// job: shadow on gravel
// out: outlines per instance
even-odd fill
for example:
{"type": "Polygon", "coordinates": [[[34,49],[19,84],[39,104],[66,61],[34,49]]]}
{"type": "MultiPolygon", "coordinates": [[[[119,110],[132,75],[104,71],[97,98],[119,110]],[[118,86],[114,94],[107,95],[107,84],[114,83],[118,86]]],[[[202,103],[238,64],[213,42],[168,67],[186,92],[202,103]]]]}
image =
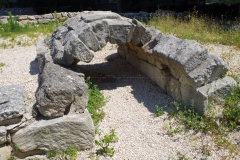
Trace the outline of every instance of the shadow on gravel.
{"type": "Polygon", "coordinates": [[[107,61],[103,63],[93,64],[80,63],[76,66],[75,66],[73,70],[84,73],[86,77],[90,76],[93,83],[98,85],[100,90],[113,90],[119,87],[131,86],[131,91],[130,91],[139,103],[143,103],[148,110],[153,113],[156,111],[155,105],[158,105],[159,107],[163,107],[164,110],[168,112],[173,108],[173,104],[172,106],[173,99],[168,95],[166,93],[144,74],[137,69],[132,66],[129,62],[122,58],[116,53],[114,53],[105,58],[107,61]]]}

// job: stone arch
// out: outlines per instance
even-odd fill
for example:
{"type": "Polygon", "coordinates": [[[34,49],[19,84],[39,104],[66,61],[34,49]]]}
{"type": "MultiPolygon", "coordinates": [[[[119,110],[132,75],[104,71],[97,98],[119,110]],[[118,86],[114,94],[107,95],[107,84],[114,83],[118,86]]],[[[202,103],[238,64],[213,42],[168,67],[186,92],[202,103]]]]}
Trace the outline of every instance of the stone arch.
{"type": "Polygon", "coordinates": [[[51,47],[51,56],[54,62],[60,65],[69,66],[79,61],[90,62],[94,56],[94,52],[98,51],[108,43],[118,44],[118,53],[135,67],[143,72],[159,86],[177,101],[183,102],[189,107],[193,102],[195,108],[199,113],[203,113],[208,104],[208,97],[221,96],[226,95],[229,90],[236,82],[230,77],[221,78],[228,70],[228,68],[221,58],[214,55],[210,55],[204,46],[192,40],[186,40],[180,39],[171,35],[164,35],[159,31],[151,27],[147,27],[143,25],[135,19],[131,19],[123,17],[115,13],[108,11],[85,11],[69,19],[61,26],[54,31],[51,37],[44,40],[51,47]]]}

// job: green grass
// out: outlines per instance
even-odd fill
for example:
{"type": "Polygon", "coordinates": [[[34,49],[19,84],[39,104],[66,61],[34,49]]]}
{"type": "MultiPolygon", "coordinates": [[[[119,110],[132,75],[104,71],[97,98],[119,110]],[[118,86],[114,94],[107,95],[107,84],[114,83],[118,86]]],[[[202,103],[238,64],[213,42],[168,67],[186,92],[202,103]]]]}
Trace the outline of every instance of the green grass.
{"type": "Polygon", "coordinates": [[[87,83],[89,88],[88,91],[89,99],[88,103],[87,108],[90,113],[94,123],[96,125],[104,118],[105,114],[105,113],[102,108],[106,103],[105,98],[104,100],[104,95],[100,92],[98,86],[93,84],[90,81],[90,77],[87,77],[86,82],[87,83]]]}
{"type": "Polygon", "coordinates": [[[161,31],[165,34],[172,34],[180,38],[185,39],[196,40],[203,43],[219,43],[225,45],[232,45],[238,47],[236,48],[240,48],[240,25],[238,26],[238,30],[236,30],[226,29],[225,25],[225,24],[222,23],[227,23],[226,25],[230,25],[228,22],[220,21],[220,23],[215,23],[217,22],[213,19],[205,16],[198,17],[193,14],[192,14],[190,19],[176,18],[172,17],[171,15],[161,16],[155,16],[145,24],[152,26],[161,31]]]}
{"type": "Polygon", "coordinates": [[[6,24],[0,24],[0,38],[6,39],[10,39],[8,43],[3,43],[2,42],[1,47],[6,48],[9,46],[20,45],[24,46],[26,45],[30,45],[33,43],[26,44],[21,42],[21,40],[16,40],[17,37],[24,35],[30,38],[30,39],[34,38],[38,38],[41,35],[46,36],[51,35],[54,30],[59,26],[63,23],[62,22],[58,22],[56,19],[55,22],[50,22],[46,24],[31,24],[29,23],[22,26],[13,18],[11,13],[9,11],[9,22],[6,24]]]}

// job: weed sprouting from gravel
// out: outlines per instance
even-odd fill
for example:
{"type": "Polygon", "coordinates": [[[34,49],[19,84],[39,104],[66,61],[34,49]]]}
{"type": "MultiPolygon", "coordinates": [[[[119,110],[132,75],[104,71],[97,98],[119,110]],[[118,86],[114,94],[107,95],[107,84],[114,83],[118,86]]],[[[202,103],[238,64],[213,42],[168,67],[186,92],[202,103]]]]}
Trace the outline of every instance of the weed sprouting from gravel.
{"type": "Polygon", "coordinates": [[[102,108],[106,103],[105,98],[104,100],[104,95],[100,92],[98,86],[94,84],[90,81],[90,77],[87,77],[86,82],[89,88],[88,91],[89,99],[88,103],[87,108],[91,115],[94,123],[95,125],[97,124],[104,118],[105,114],[105,113],[102,108]]]}

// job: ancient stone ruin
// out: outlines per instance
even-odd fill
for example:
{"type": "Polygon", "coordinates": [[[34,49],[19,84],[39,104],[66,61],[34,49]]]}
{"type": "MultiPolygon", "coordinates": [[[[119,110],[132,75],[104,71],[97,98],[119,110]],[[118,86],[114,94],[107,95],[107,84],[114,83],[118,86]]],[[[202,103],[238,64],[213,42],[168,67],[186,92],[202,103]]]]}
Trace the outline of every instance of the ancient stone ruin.
{"type": "Polygon", "coordinates": [[[225,96],[230,93],[230,88],[237,84],[231,77],[223,76],[228,70],[228,68],[221,58],[209,54],[204,46],[192,40],[183,40],[170,35],[165,35],[153,28],[145,26],[135,19],[126,18],[112,12],[97,11],[93,12],[86,11],[79,14],[75,17],[70,18],[53,32],[52,36],[47,38],[42,42],[37,42],[37,56],[39,67],[39,86],[36,93],[36,99],[37,103],[31,111],[25,109],[24,104],[24,91],[23,87],[19,85],[0,88],[0,144],[7,142],[12,142],[18,146],[19,150],[17,156],[23,157],[48,151],[65,149],[69,146],[75,147],[79,150],[89,149],[93,146],[94,134],[94,126],[90,114],[86,108],[88,100],[87,87],[82,73],[78,73],[71,70],[71,66],[80,61],[88,63],[94,58],[94,52],[98,51],[108,43],[118,44],[118,53],[134,66],[144,73],[168,94],[176,100],[181,102],[188,106],[192,105],[199,113],[203,113],[207,107],[209,98],[217,99],[225,96]]]}

